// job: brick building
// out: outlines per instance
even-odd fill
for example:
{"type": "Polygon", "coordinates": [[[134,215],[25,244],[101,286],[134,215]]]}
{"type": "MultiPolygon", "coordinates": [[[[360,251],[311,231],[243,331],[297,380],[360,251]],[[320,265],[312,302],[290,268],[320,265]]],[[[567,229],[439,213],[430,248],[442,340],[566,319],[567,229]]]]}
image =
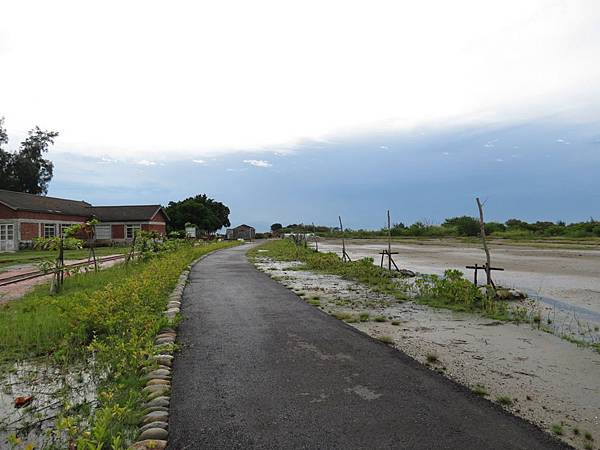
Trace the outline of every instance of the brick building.
{"type": "Polygon", "coordinates": [[[96,207],[86,202],[0,190],[0,251],[13,251],[30,245],[35,237],[53,237],[61,234],[64,228],[95,218],[100,222],[96,227],[96,240],[100,243],[111,243],[126,242],[132,239],[136,230],[154,231],[164,235],[166,231],[167,215],[161,205],[101,206],[96,207]]]}

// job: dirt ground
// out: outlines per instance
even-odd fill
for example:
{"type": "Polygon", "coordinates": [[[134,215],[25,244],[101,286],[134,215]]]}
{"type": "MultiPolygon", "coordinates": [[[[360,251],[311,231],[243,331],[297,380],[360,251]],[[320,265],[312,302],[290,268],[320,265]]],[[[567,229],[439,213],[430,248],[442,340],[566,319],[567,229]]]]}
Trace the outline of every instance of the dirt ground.
{"type": "MultiPolygon", "coordinates": [[[[578,448],[597,448],[600,435],[600,355],[589,348],[581,348],[554,335],[543,332],[528,324],[520,325],[502,323],[472,315],[434,309],[411,302],[398,303],[396,299],[372,291],[366,286],[331,275],[317,274],[300,270],[289,270],[298,264],[259,259],[256,266],[329,314],[352,314],[355,318],[360,313],[369,313],[368,321],[349,324],[374,337],[390,339],[397,348],[460,383],[473,388],[479,386],[486,398],[496,402],[499,397],[507,397],[511,404],[506,406],[511,412],[535,423],[552,433],[552,426],[560,426],[563,440],[578,448]],[[593,442],[584,436],[590,432],[593,442]]],[[[359,256],[355,246],[350,246],[351,256],[359,256]]],[[[371,248],[360,247],[367,256],[371,248]]],[[[425,249],[426,254],[435,250],[425,249]]]]}
{"type": "MultiPolygon", "coordinates": [[[[494,272],[493,276],[496,283],[506,287],[519,289],[549,305],[574,312],[578,318],[595,323],[600,323],[600,249],[563,249],[491,244],[492,266],[504,268],[504,272],[494,272]]],[[[441,274],[447,269],[457,269],[463,271],[468,278],[472,280],[472,270],[465,269],[465,265],[481,264],[485,262],[485,254],[479,246],[450,241],[442,243],[425,241],[421,243],[392,243],[392,250],[399,253],[394,258],[399,267],[422,273],[441,274]]],[[[375,259],[375,263],[380,264],[380,251],[388,245],[385,241],[351,239],[346,241],[346,249],[352,260],[370,256],[375,259]]],[[[319,243],[319,250],[341,253],[341,240],[324,240],[319,243]]],[[[480,271],[479,279],[484,280],[484,274],[480,271]]]]}

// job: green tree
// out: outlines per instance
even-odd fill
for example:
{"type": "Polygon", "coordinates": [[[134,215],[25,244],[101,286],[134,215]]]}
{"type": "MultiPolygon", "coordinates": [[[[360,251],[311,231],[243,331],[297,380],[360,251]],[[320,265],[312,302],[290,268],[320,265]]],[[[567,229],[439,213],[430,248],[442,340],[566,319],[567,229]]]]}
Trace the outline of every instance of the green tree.
{"type": "Polygon", "coordinates": [[[28,133],[28,137],[21,143],[18,152],[10,153],[1,147],[8,142],[7,132],[4,127],[4,117],[0,121],[0,188],[34,194],[46,194],[49,183],[53,175],[53,163],[43,157],[59,133],[52,131],[43,131],[37,126],[28,133]]]}
{"type": "Polygon", "coordinates": [[[167,213],[170,218],[170,227],[175,230],[180,230],[185,228],[186,223],[190,223],[195,225],[202,230],[212,233],[223,227],[230,226],[229,216],[230,212],[229,208],[222,203],[209,198],[203,194],[180,201],[170,201],[166,209],[167,213]]]}
{"type": "Polygon", "coordinates": [[[480,230],[480,226],[479,221],[475,218],[467,216],[460,216],[446,219],[442,226],[449,228],[454,228],[459,236],[475,236],[479,235],[480,230]]]}
{"type": "Polygon", "coordinates": [[[270,228],[272,232],[276,232],[282,229],[283,227],[281,223],[273,223],[270,228]]]}

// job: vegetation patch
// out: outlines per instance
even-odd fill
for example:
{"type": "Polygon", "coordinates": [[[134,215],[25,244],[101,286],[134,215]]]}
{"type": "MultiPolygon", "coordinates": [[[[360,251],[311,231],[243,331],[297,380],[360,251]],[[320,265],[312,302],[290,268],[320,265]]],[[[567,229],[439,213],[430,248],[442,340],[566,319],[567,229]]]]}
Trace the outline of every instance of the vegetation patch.
{"type": "Polygon", "coordinates": [[[68,278],[59,294],[49,295],[47,286],[40,286],[20,300],[8,303],[0,308],[0,376],[10,371],[15,361],[42,361],[55,367],[65,369],[83,364],[99,378],[95,403],[82,408],[72,404],[61,405],[52,430],[53,439],[58,439],[55,448],[66,448],[64,441],[68,442],[68,448],[120,449],[128,447],[137,432],[136,427],[141,416],[143,382],[139,368],[149,364],[149,357],[155,352],[153,340],[158,331],[168,323],[164,315],[168,297],[185,267],[200,256],[236,243],[218,243],[196,246],[180,243],[169,251],[128,265],[119,265],[97,273],[81,273],[68,278]]]}

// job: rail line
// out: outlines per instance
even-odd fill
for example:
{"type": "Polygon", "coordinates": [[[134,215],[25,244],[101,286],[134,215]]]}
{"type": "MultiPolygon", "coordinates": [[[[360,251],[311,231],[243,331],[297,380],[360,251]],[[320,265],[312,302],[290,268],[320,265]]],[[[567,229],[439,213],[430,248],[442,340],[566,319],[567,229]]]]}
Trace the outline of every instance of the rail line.
{"type": "MultiPolygon", "coordinates": [[[[12,276],[4,278],[0,278],[0,287],[1,287],[27,280],[33,279],[47,275],[50,275],[56,272],[56,270],[44,271],[39,270],[35,271],[27,272],[12,276]]],[[[123,254],[124,255],[117,255],[99,258],[97,259],[97,263],[101,263],[126,258],[127,255],[123,254]]],[[[95,263],[92,261],[85,261],[82,262],[66,265],[65,264],[64,269],[66,269],[92,265],[95,263]]]]}

